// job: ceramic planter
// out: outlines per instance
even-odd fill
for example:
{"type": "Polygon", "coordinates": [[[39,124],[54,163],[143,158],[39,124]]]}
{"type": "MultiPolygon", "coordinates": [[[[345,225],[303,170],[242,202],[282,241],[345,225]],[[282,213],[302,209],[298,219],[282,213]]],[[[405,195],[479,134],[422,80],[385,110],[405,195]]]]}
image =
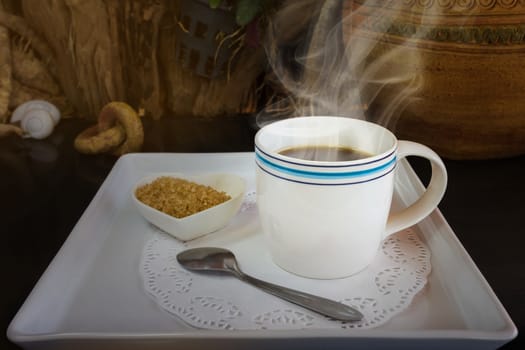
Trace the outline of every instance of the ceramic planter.
{"type": "Polygon", "coordinates": [[[426,144],[438,151],[441,155],[450,158],[492,158],[516,155],[525,153],[525,22],[525,2],[516,0],[432,0],[372,1],[357,0],[346,2],[343,12],[344,16],[353,16],[343,30],[346,43],[353,37],[374,47],[363,63],[365,69],[375,67],[368,79],[373,82],[364,89],[364,98],[370,100],[369,114],[373,117],[384,113],[408,86],[406,81],[391,83],[398,73],[413,72],[414,79],[410,81],[412,92],[391,112],[395,115],[387,122],[399,137],[410,139],[426,144]]]}

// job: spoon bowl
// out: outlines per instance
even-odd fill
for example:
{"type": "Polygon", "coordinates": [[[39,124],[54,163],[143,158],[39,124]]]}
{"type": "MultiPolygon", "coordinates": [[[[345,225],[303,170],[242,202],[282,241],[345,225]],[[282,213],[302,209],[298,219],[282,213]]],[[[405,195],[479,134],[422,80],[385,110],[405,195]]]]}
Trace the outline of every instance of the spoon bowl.
{"type": "Polygon", "coordinates": [[[359,311],[345,304],[321,297],[270,283],[250,276],[242,272],[233,253],[226,249],[214,247],[204,247],[200,248],[194,248],[180,252],[177,256],[177,261],[184,267],[190,270],[199,271],[220,271],[229,272],[241,280],[251,284],[269,293],[288,301],[316,312],[335,319],[349,322],[362,320],[363,316],[359,311]]]}
{"type": "Polygon", "coordinates": [[[220,248],[211,247],[209,248],[199,248],[186,250],[178,254],[177,257],[178,262],[186,268],[192,270],[198,270],[223,271],[231,272],[232,269],[236,267],[236,259],[233,253],[228,250],[220,248]]]}

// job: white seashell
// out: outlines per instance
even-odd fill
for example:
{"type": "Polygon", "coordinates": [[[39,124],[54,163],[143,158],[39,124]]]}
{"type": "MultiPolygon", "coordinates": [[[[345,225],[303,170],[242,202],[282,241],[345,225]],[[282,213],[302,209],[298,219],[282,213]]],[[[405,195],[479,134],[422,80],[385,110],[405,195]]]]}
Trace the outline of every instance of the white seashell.
{"type": "Polygon", "coordinates": [[[29,134],[30,137],[37,139],[41,139],[45,138],[51,134],[54,128],[54,122],[50,115],[47,111],[40,109],[34,109],[26,112],[21,122],[21,126],[24,131],[29,134]]]}
{"type": "Polygon", "coordinates": [[[23,130],[31,137],[37,139],[41,139],[45,138],[51,134],[55,125],[60,121],[60,111],[52,104],[46,101],[40,100],[32,100],[22,104],[15,109],[12,115],[10,122],[15,123],[19,122],[23,130]]]}

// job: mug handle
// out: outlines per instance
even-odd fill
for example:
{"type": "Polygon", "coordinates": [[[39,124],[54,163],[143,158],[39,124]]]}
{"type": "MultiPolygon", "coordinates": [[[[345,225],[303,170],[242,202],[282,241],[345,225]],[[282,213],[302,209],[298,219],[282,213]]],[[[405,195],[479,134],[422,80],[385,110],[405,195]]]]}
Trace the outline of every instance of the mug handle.
{"type": "Polygon", "coordinates": [[[398,149],[397,156],[399,160],[408,156],[417,156],[425,158],[429,160],[431,164],[432,173],[430,182],[426,190],[418,200],[404,210],[395,213],[391,213],[387,221],[384,237],[409,227],[417,223],[427,216],[437,207],[445,192],[447,184],[447,173],[443,162],[439,156],[428,147],[418,143],[409,141],[398,141],[398,149]]]}

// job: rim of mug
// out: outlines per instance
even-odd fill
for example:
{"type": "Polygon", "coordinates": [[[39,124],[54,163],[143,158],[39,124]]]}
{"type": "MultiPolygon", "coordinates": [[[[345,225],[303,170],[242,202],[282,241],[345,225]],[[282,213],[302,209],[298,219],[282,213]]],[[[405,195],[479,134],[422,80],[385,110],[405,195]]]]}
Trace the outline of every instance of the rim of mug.
{"type": "Polygon", "coordinates": [[[330,116],[320,115],[318,116],[302,116],[289,118],[277,121],[266,125],[257,131],[254,140],[255,148],[267,156],[275,159],[284,161],[291,164],[301,165],[345,167],[355,165],[364,165],[377,162],[389,157],[396,151],[398,143],[397,137],[389,130],[381,125],[364,120],[350,117],[336,116],[330,116]],[[325,118],[350,120],[353,122],[364,124],[380,130],[390,137],[392,141],[392,146],[380,153],[367,157],[354,160],[342,161],[323,161],[302,159],[288,156],[277,153],[281,150],[271,150],[261,145],[260,139],[262,134],[268,131],[272,127],[289,122],[292,119],[305,119],[308,118],[325,118]]]}

